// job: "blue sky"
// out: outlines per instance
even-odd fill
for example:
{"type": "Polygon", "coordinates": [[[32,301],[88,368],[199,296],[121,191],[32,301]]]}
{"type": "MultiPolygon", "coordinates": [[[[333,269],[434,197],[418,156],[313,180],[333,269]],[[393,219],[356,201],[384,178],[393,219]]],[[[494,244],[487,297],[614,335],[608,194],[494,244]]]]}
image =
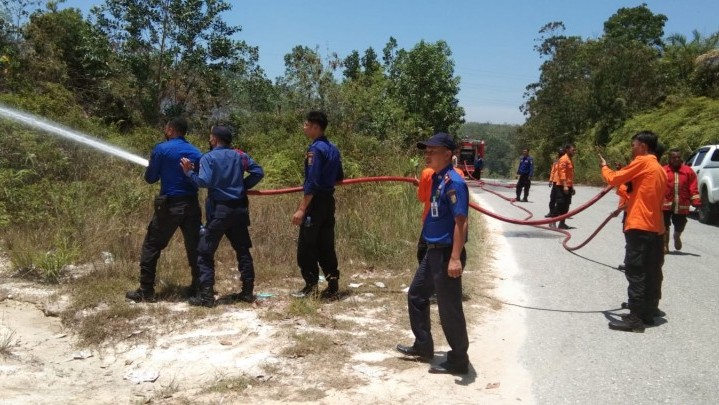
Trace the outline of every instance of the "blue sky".
{"type": "MultiPolygon", "coordinates": [[[[260,65],[272,80],[284,73],[284,55],[297,45],[317,47],[324,57],[335,51],[342,57],[357,49],[361,55],[370,45],[380,55],[390,36],[397,39],[400,48],[410,49],[421,40],[432,42],[444,39],[452,49],[456,75],[461,77],[459,100],[465,111],[467,121],[520,124],[525,120],[518,107],[523,103],[523,93],[527,84],[537,81],[541,60],[533,48],[540,28],[550,21],[564,21],[568,35],[578,35],[585,38],[601,36],[604,22],[621,7],[633,7],[646,3],[652,12],[666,14],[665,35],[680,33],[689,37],[694,29],[705,35],[719,31],[719,0],[693,0],[622,1],[614,0],[498,0],[492,1],[472,0],[365,0],[361,1],[319,0],[308,2],[294,0],[229,0],[234,9],[225,16],[227,22],[243,27],[237,37],[260,49],[260,65]]],[[[69,0],[60,7],[78,7],[86,13],[90,6],[102,1],[69,0]]]]}

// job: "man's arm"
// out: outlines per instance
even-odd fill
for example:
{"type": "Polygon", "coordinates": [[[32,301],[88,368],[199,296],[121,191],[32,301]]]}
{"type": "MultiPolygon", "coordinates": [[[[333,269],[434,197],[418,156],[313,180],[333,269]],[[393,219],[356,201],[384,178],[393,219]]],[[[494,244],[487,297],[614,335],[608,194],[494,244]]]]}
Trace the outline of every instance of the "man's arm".
{"type": "Polygon", "coordinates": [[[247,170],[248,175],[243,180],[244,189],[248,190],[252,188],[256,185],[262,180],[264,176],[264,172],[262,167],[258,164],[247,154],[248,164],[247,170]]]}
{"type": "Polygon", "coordinates": [[[448,268],[448,273],[449,277],[454,278],[460,277],[462,272],[462,268],[460,256],[465,243],[465,238],[467,230],[467,217],[463,215],[455,216],[455,225],[453,235],[452,251],[448,268]]]}
{"type": "Polygon", "coordinates": [[[144,174],[144,178],[147,183],[152,184],[160,180],[160,164],[161,156],[156,146],[151,153],[148,165],[146,169],[144,174]]]}
{"type": "Polygon", "coordinates": [[[622,169],[615,171],[611,170],[602,157],[600,165],[601,166],[602,176],[608,185],[618,186],[632,180],[632,179],[638,175],[641,170],[640,164],[635,159],[622,169]]]}
{"type": "Polygon", "coordinates": [[[313,194],[305,194],[301,200],[296,212],[293,215],[292,220],[292,224],[299,226],[304,218],[305,213],[313,197],[313,194]]]}

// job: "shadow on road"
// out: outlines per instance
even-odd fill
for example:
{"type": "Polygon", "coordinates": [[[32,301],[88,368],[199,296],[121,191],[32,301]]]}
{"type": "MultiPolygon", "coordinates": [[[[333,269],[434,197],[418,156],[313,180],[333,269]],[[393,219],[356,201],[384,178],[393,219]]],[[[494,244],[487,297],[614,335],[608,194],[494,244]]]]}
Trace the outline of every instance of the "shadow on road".
{"type": "Polygon", "coordinates": [[[619,269],[618,269],[616,265],[611,265],[594,260],[581,255],[575,252],[569,252],[572,254],[580,258],[591,262],[599,265],[604,266],[609,268],[623,273],[623,271],[619,269]]]}
{"type": "MultiPolygon", "coordinates": [[[[613,313],[614,310],[608,310],[603,313],[604,317],[609,321],[617,321],[621,320],[621,314],[613,313]]],[[[669,322],[663,317],[654,317],[654,325],[649,325],[645,324],[645,328],[650,328],[660,326],[669,322]]]]}
{"type": "Polygon", "coordinates": [[[701,257],[701,255],[693,253],[677,251],[671,251],[667,253],[668,255],[679,256],[688,256],[701,257]]]}
{"type": "Polygon", "coordinates": [[[511,238],[519,238],[544,239],[556,239],[564,237],[564,235],[555,232],[549,233],[542,231],[507,231],[502,233],[504,237],[511,238]]]}
{"type": "Polygon", "coordinates": [[[494,297],[480,294],[478,295],[482,297],[502,304],[521,308],[526,309],[551,312],[572,313],[584,313],[588,314],[601,313],[608,313],[612,311],[617,311],[622,309],[621,307],[619,308],[600,310],[572,310],[562,309],[548,308],[529,306],[513,303],[507,302],[494,297]]]}

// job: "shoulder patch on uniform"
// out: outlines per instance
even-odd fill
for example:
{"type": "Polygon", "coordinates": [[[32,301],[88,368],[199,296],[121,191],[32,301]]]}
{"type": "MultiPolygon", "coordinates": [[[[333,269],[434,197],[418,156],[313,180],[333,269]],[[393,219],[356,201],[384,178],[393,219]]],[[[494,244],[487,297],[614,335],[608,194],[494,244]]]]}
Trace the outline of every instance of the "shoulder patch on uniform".
{"type": "Polygon", "coordinates": [[[311,165],[310,166],[313,164],[314,152],[310,151],[309,150],[306,154],[306,157],[307,165],[311,165]]]}
{"type": "Polygon", "coordinates": [[[457,202],[456,191],[453,189],[449,189],[447,192],[447,194],[452,204],[456,204],[457,202]]]}

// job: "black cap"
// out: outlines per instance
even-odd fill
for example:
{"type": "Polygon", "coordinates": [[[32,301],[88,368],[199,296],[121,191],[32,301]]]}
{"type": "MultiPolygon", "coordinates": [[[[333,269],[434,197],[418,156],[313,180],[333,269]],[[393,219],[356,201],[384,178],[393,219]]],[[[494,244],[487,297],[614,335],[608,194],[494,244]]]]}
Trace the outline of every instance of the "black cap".
{"type": "Polygon", "coordinates": [[[427,146],[440,146],[445,147],[451,150],[456,150],[456,144],[452,136],[446,133],[440,132],[435,134],[426,141],[416,143],[419,149],[426,149],[427,146]]]}
{"type": "Polygon", "coordinates": [[[232,144],[232,134],[231,130],[227,127],[223,126],[213,126],[210,133],[227,144],[232,144]]]}

